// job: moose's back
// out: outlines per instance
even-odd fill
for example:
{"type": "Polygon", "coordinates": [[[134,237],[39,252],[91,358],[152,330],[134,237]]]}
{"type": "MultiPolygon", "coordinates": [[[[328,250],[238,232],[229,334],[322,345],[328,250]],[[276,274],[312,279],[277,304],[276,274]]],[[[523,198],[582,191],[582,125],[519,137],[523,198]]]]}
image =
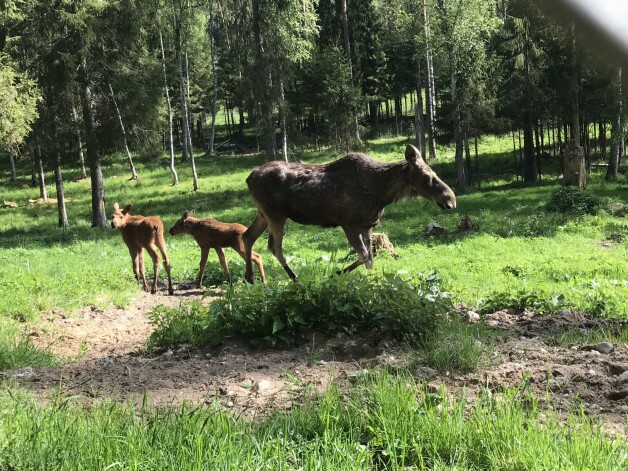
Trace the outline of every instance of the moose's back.
{"type": "Polygon", "coordinates": [[[263,213],[274,217],[283,216],[301,224],[318,225],[325,227],[332,227],[350,225],[373,225],[377,224],[384,205],[379,202],[377,188],[377,176],[385,168],[385,164],[374,161],[362,154],[350,154],[328,164],[316,165],[278,161],[269,162],[254,169],[246,180],[252,196],[263,213]]]}

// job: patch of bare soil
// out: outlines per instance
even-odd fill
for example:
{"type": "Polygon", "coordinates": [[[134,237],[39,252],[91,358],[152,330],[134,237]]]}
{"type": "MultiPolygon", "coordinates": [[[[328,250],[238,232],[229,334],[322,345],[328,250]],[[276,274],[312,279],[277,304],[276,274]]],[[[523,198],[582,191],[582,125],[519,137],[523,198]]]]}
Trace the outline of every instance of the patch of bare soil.
{"type": "Polygon", "coordinates": [[[547,337],[571,330],[603,329],[609,332],[627,327],[617,321],[591,318],[581,313],[566,312],[549,317],[502,311],[483,317],[487,325],[506,334],[495,339],[489,363],[472,372],[440,374],[428,368],[413,363],[413,353],[400,350],[399,345],[376,336],[325,338],[313,332],[308,342],[302,345],[281,348],[255,347],[244,341],[228,340],[218,347],[198,348],[182,345],[146,354],[141,352],[152,329],[144,314],[158,304],[177,305],[182,301],[204,299],[200,290],[178,290],[176,296],[142,294],[127,309],[83,310],[75,317],[52,313],[47,320],[47,327],[39,333],[38,341],[59,339],[52,345],[56,352],[75,359],[85,344],[87,349],[83,356],[58,368],[34,368],[31,374],[18,377],[44,402],[59,394],[77,397],[86,403],[108,397],[141,403],[146,395],[149,403],[158,406],[176,405],[186,400],[196,404],[213,404],[249,418],[262,415],[275,408],[289,409],[314,391],[322,391],[332,380],[343,388],[355,378],[379,366],[413,368],[418,377],[427,381],[429,389],[437,389],[443,384],[452,395],[464,391],[469,398],[477,397],[484,389],[494,393],[526,383],[528,388],[550,408],[562,413],[582,407],[585,413],[600,419],[605,429],[612,433],[625,433],[628,408],[628,372],[624,385],[620,377],[628,368],[628,345],[614,345],[609,353],[600,353],[591,345],[552,346],[547,337]]]}

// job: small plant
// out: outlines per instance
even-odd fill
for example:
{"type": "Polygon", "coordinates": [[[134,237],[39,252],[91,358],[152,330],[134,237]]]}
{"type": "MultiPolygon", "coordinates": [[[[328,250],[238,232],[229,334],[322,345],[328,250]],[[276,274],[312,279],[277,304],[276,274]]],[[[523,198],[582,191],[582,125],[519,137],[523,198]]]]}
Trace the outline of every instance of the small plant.
{"type": "Polygon", "coordinates": [[[565,213],[570,213],[579,215],[588,214],[596,215],[608,206],[605,200],[601,198],[586,192],[576,187],[570,186],[566,186],[558,189],[551,195],[549,201],[545,204],[545,209],[550,212],[565,213]]]}

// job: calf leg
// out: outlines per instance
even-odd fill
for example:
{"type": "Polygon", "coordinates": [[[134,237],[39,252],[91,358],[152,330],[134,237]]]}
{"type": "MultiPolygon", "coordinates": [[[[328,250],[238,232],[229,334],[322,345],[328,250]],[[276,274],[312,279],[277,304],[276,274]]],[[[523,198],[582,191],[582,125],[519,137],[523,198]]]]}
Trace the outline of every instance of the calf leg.
{"type": "Polygon", "coordinates": [[[372,268],[372,254],[370,246],[370,229],[366,230],[358,228],[352,228],[342,227],[350,244],[356,251],[359,257],[358,260],[343,269],[338,273],[346,273],[351,271],[363,264],[367,263],[367,268],[372,268]]]}
{"type": "Polygon", "coordinates": [[[204,276],[204,272],[206,267],[209,251],[209,247],[207,247],[203,246],[202,248],[201,246],[201,257],[199,269],[199,275],[197,281],[197,287],[200,288],[202,287],[202,281],[204,276]]]}
{"type": "MultiPolygon", "coordinates": [[[[156,244],[163,257],[164,267],[167,273],[168,283],[168,291],[170,295],[174,294],[172,283],[171,272],[171,265],[166,250],[165,245],[165,241],[163,237],[163,233],[160,232],[156,240],[156,244]]],[[[153,286],[153,294],[156,290],[157,271],[156,270],[153,286]]]]}
{"type": "Polygon", "coordinates": [[[218,256],[220,264],[226,277],[229,281],[231,280],[227,262],[225,257],[224,250],[221,248],[215,248],[215,250],[218,256]]]}
{"type": "Polygon", "coordinates": [[[145,274],[144,253],[144,249],[140,247],[139,249],[138,247],[138,265],[143,286],[143,289],[148,292],[148,288],[145,274]]]}
{"type": "Polygon", "coordinates": [[[139,252],[137,248],[138,247],[130,246],[128,247],[132,262],[133,271],[136,281],[140,283],[141,280],[139,264],[139,252]]]}
{"type": "Polygon", "coordinates": [[[293,271],[288,265],[285,258],[283,254],[282,243],[283,238],[284,234],[285,219],[269,222],[270,227],[270,231],[273,235],[274,241],[274,249],[273,253],[275,257],[279,262],[290,278],[294,281],[297,279],[297,275],[293,271]]]}
{"type": "MultiPolygon", "coordinates": [[[[265,276],[262,259],[260,255],[255,252],[251,252],[251,257],[252,261],[257,267],[260,273],[262,283],[265,288],[267,286],[265,276]]],[[[233,245],[232,248],[246,261],[246,257],[244,245],[240,238],[239,243],[233,245]]]]}
{"type": "Polygon", "coordinates": [[[152,286],[151,291],[151,295],[156,293],[157,282],[159,267],[160,258],[157,250],[157,246],[153,243],[150,243],[146,248],[153,262],[154,270],[154,274],[152,286]]]}
{"type": "Polygon", "coordinates": [[[243,235],[243,239],[245,250],[245,262],[246,270],[245,277],[246,281],[252,284],[254,283],[254,278],[252,262],[252,248],[255,242],[268,227],[268,223],[261,211],[258,211],[256,218],[243,235]]]}

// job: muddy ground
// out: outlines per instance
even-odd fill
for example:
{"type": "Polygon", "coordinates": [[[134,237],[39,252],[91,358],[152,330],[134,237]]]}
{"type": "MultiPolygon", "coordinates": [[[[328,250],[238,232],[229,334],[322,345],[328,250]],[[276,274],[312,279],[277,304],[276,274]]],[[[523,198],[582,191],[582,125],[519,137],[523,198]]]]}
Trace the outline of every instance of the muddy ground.
{"type": "Polygon", "coordinates": [[[50,312],[31,336],[38,345],[46,347],[70,361],[57,368],[27,368],[15,372],[14,376],[45,402],[60,393],[86,402],[109,397],[141,403],[146,394],[149,403],[159,406],[177,405],[183,401],[212,404],[248,418],[264,415],[274,408],[289,409],[315,390],[322,390],[333,380],[343,388],[358,375],[382,366],[407,368],[435,391],[443,385],[452,395],[464,391],[468,397],[475,398],[483,389],[495,393],[508,386],[519,386],[524,379],[542,401],[549,397],[548,406],[562,414],[580,407],[589,415],[599,419],[604,429],[613,434],[625,434],[628,409],[628,380],[623,386],[619,376],[628,370],[628,345],[616,343],[610,353],[601,353],[585,343],[555,347],[549,339],[566,331],[601,329],[610,331],[626,327],[610,320],[592,319],[581,313],[564,312],[550,317],[503,311],[482,317],[488,326],[504,334],[495,339],[486,364],[474,372],[464,373],[446,372],[441,374],[415,363],[415,356],[395,343],[374,336],[325,338],[315,332],[304,345],[285,348],[254,347],[245,341],[230,340],[217,347],[202,349],[180,344],[167,349],[147,351],[146,344],[153,328],[145,314],[158,305],[176,306],[182,301],[202,300],[208,304],[213,298],[196,289],[178,289],[176,296],[167,296],[163,290],[156,295],[141,293],[124,309],[87,307],[72,315],[50,312]]]}

